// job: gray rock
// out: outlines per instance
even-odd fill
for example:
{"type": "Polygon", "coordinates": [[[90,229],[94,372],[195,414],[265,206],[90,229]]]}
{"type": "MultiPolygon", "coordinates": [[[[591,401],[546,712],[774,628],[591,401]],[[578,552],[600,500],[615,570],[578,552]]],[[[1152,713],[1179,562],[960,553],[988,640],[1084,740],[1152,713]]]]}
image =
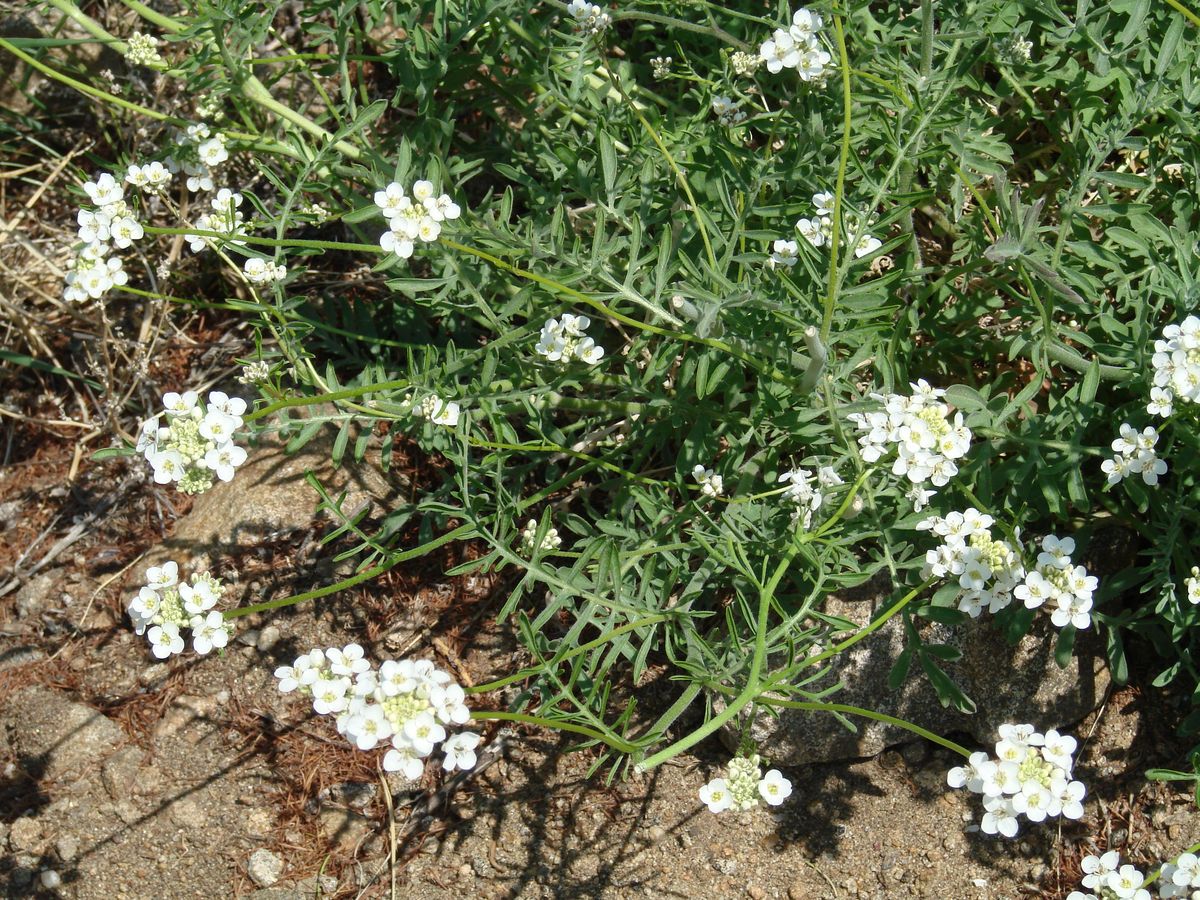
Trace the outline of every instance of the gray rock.
{"type": "Polygon", "coordinates": [[[52,590],[63,575],[63,569],[53,569],[34,576],[16,591],[15,600],[18,618],[24,618],[41,610],[53,602],[57,602],[59,595],[52,590]]]}
{"type": "Polygon", "coordinates": [[[261,847],[250,855],[248,863],[248,873],[252,881],[260,887],[267,888],[275,884],[282,874],[284,867],[284,862],[278,855],[261,847]]]}
{"type": "Polygon", "coordinates": [[[113,800],[118,801],[126,798],[131,794],[138,779],[139,771],[145,759],[145,753],[137,747],[129,746],[115,752],[104,763],[101,772],[101,779],[106,791],[113,800]]]}
{"type": "Polygon", "coordinates": [[[274,648],[281,638],[281,632],[279,628],[273,624],[265,626],[257,636],[256,647],[260,652],[267,652],[274,648]]]}
{"type": "Polygon", "coordinates": [[[33,817],[26,816],[16,819],[11,825],[9,832],[9,846],[15,852],[21,853],[40,854],[43,848],[44,840],[42,824],[33,817]]]}
{"type": "Polygon", "coordinates": [[[335,470],[330,460],[332,436],[316,437],[294,455],[287,455],[282,444],[268,442],[250,450],[249,458],[231,482],[219,483],[196,498],[191,510],[178,521],[172,538],[145,557],[138,574],[167,559],[175,559],[186,573],[216,567],[227,548],[254,545],[271,537],[309,527],[313,523],[320,497],[305,479],[310,471],[335,498],[346,492],[341,508],[349,515],[367,505],[371,518],[387,510],[391,498],[404,487],[397,474],[393,482],[369,456],[359,465],[348,463],[335,470]]]}
{"type": "Polygon", "coordinates": [[[17,646],[0,652],[0,671],[17,667],[41,660],[45,657],[45,652],[39,648],[31,646],[17,646]]]}
{"type": "Polygon", "coordinates": [[[70,700],[62,693],[38,685],[19,692],[0,710],[0,726],[7,730],[12,746],[22,767],[34,778],[53,780],[82,777],[109,754],[123,738],[122,729],[96,709],[70,700]]]}
{"type": "MultiPolygon", "coordinates": [[[[962,650],[961,660],[941,666],[978,706],[972,715],[942,706],[926,677],[915,662],[901,688],[892,691],[887,678],[906,641],[900,615],[832,661],[831,673],[806,689],[813,691],[841,682],[844,687],[827,698],[832,702],[862,707],[906,720],[938,734],[967,733],[982,746],[995,742],[998,726],[1007,722],[1034,724],[1040,731],[1071,726],[1097,707],[1105,695],[1110,677],[1090,634],[1079,635],[1071,662],[1061,670],[1053,659],[1057,632],[1043,615],[1017,645],[1011,648],[987,615],[958,626],[928,625],[927,642],[953,644],[962,650]]],[[[794,765],[874,756],[889,746],[916,739],[908,730],[867,719],[851,717],[858,730],[852,733],[827,713],[779,708],[778,715],[759,714],[749,734],[771,764],[794,765]]],[[[829,598],[825,612],[864,624],[869,619],[874,604],[829,598]]],[[[731,722],[722,732],[722,740],[735,751],[744,720],[731,722]]],[[[724,704],[716,697],[713,708],[720,712],[724,704]]]]}
{"type": "Polygon", "coordinates": [[[79,840],[75,837],[71,835],[62,835],[55,843],[55,850],[60,860],[65,863],[70,863],[79,855],[79,840]]]}

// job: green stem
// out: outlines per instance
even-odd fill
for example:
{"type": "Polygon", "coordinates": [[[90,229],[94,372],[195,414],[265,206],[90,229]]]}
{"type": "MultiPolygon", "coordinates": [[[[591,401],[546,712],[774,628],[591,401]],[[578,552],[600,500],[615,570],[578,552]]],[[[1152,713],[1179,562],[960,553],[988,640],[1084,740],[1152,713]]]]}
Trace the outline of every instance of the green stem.
{"type": "Polygon", "coordinates": [[[477,721],[514,721],[538,726],[553,730],[565,731],[583,735],[603,743],[619,752],[629,754],[637,749],[635,745],[584,726],[562,721],[521,713],[501,711],[472,711],[471,718],[477,721]]]}
{"type": "Polygon", "coordinates": [[[839,244],[842,230],[841,214],[844,197],[845,178],[849,155],[852,123],[852,100],[850,76],[851,71],[841,17],[835,14],[832,18],[838,50],[843,90],[843,127],[834,199],[833,224],[830,246],[830,262],[827,289],[819,338],[822,344],[828,346],[838,289],[837,277],[839,244]]]}
{"type": "Polygon", "coordinates": [[[303,602],[336,593],[372,579],[385,572],[401,562],[424,555],[446,544],[459,539],[468,539],[475,536],[473,525],[462,525],[455,529],[414,548],[396,553],[383,563],[337,583],[288,597],[263,602],[223,612],[223,617],[227,620],[294,605],[303,602]]]}
{"type": "Polygon", "coordinates": [[[817,664],[838,654],[864,639],[872,633],[877,630],[898,613],[923,591],[933,584],[936,579],[930,578],[904,596],[889,608],[880,616],[840,643],[814,656],[805,658],[793,669],[792,674],[800,670],[817,664]]]}
{"type": "Polygon", "coordinates": [[[307,406],[351,398],[382,391],[400,389],[411,386],[411,381],[407,379],[376,383],[312,396],[286,398],[251,412],[243,417],[246,422],[262,418],[281,409],[307,406]]]}
{"type": "Polygon", "coordinates": [[[536,676],[551,666],[558,665],[568,660],[605,644],[622,634],[645,626],[667,621],[669,617],[663,614],[656,614],[620,626],[591,641],[580,645],[537,666],[523,670],[495,681],[473,686],[467,689],[468,694],[482,693],[502,688],[510,684],[536,676]]]}
{"type": "Polygon", "coordinates": [[[738,696],[729,702],[726,708],[694,731],[638,764],[637,771],[647,771],[695,745],[718,729],[735,716],[747,705],[759,697],[763,687],[760,677],[766,658],[767,619],[776,588],[786,573],[799,550],[800,542],[794,538],[768,583],[760,591],[755,647],[746,686],[738,696]]]}
{"type": "Polygon", "coordinates": [[[871,719],[902,728],[949,749],[968,759],[971,755],[971,751],[957,743],[919,726],[897,717],[867,709],[844,704],[815,701],[789,701],[768,696],[764,696],[761,701],[764,705],[803,710],[837,712],[871,719]]]}
{"type": "Polygon", "coordinates": [[[652,22],[673,28],[714,37],[742,51],[749,51],[751,46],[715,25],[702,25],[677,18],[655,13],[631,9],[614,11],[612,15],[613,21],[632,20],[639,20],[652,22]]]}
{"type": "Polygon", "coordinates": [[[169,32],[178,33],[185,31],[187,26],[180,21],[160,13],[137,0],[120,0],[125,6],[148,21],[169,32]]]}

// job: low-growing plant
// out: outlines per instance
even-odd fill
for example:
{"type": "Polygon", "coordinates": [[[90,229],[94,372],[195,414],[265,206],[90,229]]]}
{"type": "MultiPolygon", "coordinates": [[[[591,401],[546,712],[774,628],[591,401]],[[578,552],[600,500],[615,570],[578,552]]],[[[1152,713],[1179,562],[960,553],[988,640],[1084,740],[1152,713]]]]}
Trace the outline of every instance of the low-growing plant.
{"type": "MultiPolygon", "coordinates": [[[[609,9],[586,4],[307,2],[284,33],[278,5],[209,0],[176,17],[124,0],[129,15],[98,22],[70,0],[49,0],[68,25],[123,55],[127,69],[98,77],[58,43],[6,37],[0,46],[44,75],[87,93],[128,140],[81,171],[79,239],[64,296],[74,303],[194,302],[144,285],[127,247],[153,267],[158,242],[181,238],[196,256],[179,265],[221,273],[225,307],[255,327],[260,351],[241,376],[262,397],[245,410],[224,394],[167,396],[168,426],[148,425],[139,444],[103,454],[144,453],[158,482],[203,491],[246,459],[232,431],[279,432],[293,450],[329,429],[336,466],[389,465],[398,439],[446,459],[446,480],[390,513],[372,534],[323,489],[359,569],[343,582],[225,612],[223,620],[330,595],[452,541],[480,541],[486,553],[454,570],[507,573],[499,616],[513,623],[531,663],[466,693],[521,686],[506,710],[473,710],[475,720],[514,720],[568,731],[597,751],[595,766],[654,768],[722,729],[788,708],[891,721],[970,757],[967,748],[876,711],[836,703],[831,661],[896,618],[910,639],[892,678],[927,677],[943,702],[970,712],[975,704],[943,669],[960,651],[931,639],[922,621],[952,625],[986,615],[1015,643],[1046,612],[1065,663],[1080,631],[1100,631],[1115,678],[1126,680],[1129,636],[1149,641],[1165,662],[1155,684],[1177,683],[1200,701],[1200,585],[1195,556],[1200,355],[1196,82],[1199,19],[1179,3],[1026,4],[1005,0],[731,8],[658,0],[609,9]],[[865,626],[829,614],[825,598],[878,577],[886,594],[865,626]],[[638,689],[652,675],[669,684],[669,702],[640,711],[638,689]],[[1136,551],[1112,565],[1103,547],[1118,530],[1136,551]],[[422,542],[402,547],[399,534],[416,521],[422,542]]],[[[322,703],[350,736],[426,728],[392,749],[406,775],[446,731],[445,684],[427,672],[391,689],[319,649],[280,677],[322,703]]],[[[992,762],[976,756],[951,779],[984,794],[993,832],[1015,834],[1017,816],[1080,815],[1083,785],[1070,780],[1074,739],[1010,725],[992,762]]],[[[700,794],[712,810],[782,801],[791,788],[749,748],[700,794]]],[[[475,734],[464,732],[444,766],[474,764],[475,734]]]]}

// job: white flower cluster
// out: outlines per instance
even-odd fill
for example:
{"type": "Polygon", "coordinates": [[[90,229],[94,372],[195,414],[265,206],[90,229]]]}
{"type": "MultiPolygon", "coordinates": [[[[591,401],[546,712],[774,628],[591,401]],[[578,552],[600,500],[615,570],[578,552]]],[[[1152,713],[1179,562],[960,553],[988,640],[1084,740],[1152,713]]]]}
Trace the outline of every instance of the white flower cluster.
{"type": "Polygon", "coordinates": [[[1001,59],[1010,63],[1017,64],[1028,63],[1031,59],[1031,54],[1033,45],[1031,41],[1025,38],[1019,33],[1014,31],[999,45],[998,50],[1001,59]]]}
{"type": "Polygon", "coordinates": [[[443,222],[458,219],[462,210],[447,194],[435,195],[433,184],[423,179],[413,183],[411,198],[399,183],[393,182],[374,194],[374,202],[388,222],[389,230],[382,235],[379,242],[382,249],[404,259],[411,257],[418,241],[428,243],[436,241],[440,235],[443,222]]]}
{"type": "Polygon", "coordinates": [[[714,778],[699,789],[699,797],[712,813],[720,813],[731,808],[739,811],[752,809],[758,805],[760,798],[771,806],[780,805],[792,792],[791,784],[778,769],[771,769],[764,775],[761,771],[761,759],[756,753],[748,757],[737,757],[731,760],[727,768],[727,778],[714,778]]]}
{"type": "Polygon", "coordinates": [[[581,0],[571,0],[567,7],[567,12],[574,18],[576,30],[589,36],[596,36],[604,32],[612,23],[611,17],[601,6],[581,0]]]}
{"type": "Polygon", "coordinates": [[[1043,538],[1035,566],[1028,571],[1023,563],[1019,532],[1015,535],[1016,545],[992,535],[993,517],[972,507],[962,512],[952,512],[945,517],[931,516],[917,525],[918,530],[929,530],[943,539],[937,548],[927,551],[922,577],[955,578],[960,589],[956,603],[959,610],[976,619],[985,608],[993,614],[1009,606],[1017,598],[1030,610],[1051,603],[1051,622],[1061,629],[1069,625],[1081,630],[1090,627],[1094,593],[1099,581],[1082,566],[1072,564],[1071,555],[1075,549],[1074,539],[1049,535],[1043,538]]]}
{"type": "Polygon", "coordinates": [[[1158,457],[1155,447],[1160,437],[1158,431],[1149,425],[1140,433],[1126,422],[1119,427],[1120,436],[1112,442],[1111,447],[1115,455],[1101,464],[1102,471],[1106,474],[1109,485],[1117,484],[1129,475],[1139,474],[1146,485],[1156,486],[1160,477],[1168,471],[1168,464],[1158,457]]]}
{"type": "Polygon", "coordinates": [[[1200,567],[1193,566],[1190,571],[1190,575],[1185,580],[1185,587],[1188,601],[1193,605],[1200,605],[1200,567]]]}
{"type": "Polygon", "coordinates": [[[163,659],[183,652],[185,645],[181,629],[191,628],[192,645],[196,653],[205,655],[215,648],[225,648],[233,628],[225,623],[222,613],[214,609],[224,592],[223,584],[207,572],[192,575],[190,583],[179,581],[179,565],[172,560],[161,565],[149,567],[146,573],[147,582],[128,606],[127,611],[138,635],[146,634],[155,657],[163,659]]]}
{"type": "Polygon", "coordinates": [[[825,499],[824,490],[844,484],[843,480],[831,466],[820,466],[815,474],[810,470],[802,468],[795,468],[780,474],[777,481],[788,484],[781,497],[793,506],[792,514],[793,520],[800,520],[806,530],[811,528],[814,513],[823,506],[825,499]]]}
{"type": "Polygon", "coordinates": [[[926,481],[937,487],[945,486],[958,471],[956,460],[963,458],[970,448],[972,433],[964,423],[962,414],[957,411],[951,419],[949,406],[942,401],[945,391],[930,386],[923,378],[910,385],[912,396],[871,394],[884,408],[880,411],[851,414],[849,418],[862,434],[859,439],[863,460],[873,463],[895,451],[892,472],[898,476],[906,476],[915,489],[908,495],[918,510],[924,506],[933,492],[919,489],[926,481]]]}
{"type": "Polygon", "coordinates": [[[594,340],[584,334],[592,322],[587,316],[564,313],[560,319],[549,318],[543,325],[535,351],[549,361],[567,364],[573,360],[579,360],[588,365],[596,365],[604,355],[604,348],[595,344],[594,340]]]}
{"type": "MultiPolygon", "coordinates": [[[[1066,900],[1151,900],[1151,893],[1141,885],[1145,882],[1145,875],[1131,864],[1121,865],[1118,851],[1108,851],[1100,856],[1088,855],[1081,860],[1081,867],[1084,874],[1081,883],[1090,892],[1072,891],[1066,900]]],[[[1187,896],[1162,893],[1159,896],[1187,896]]],[[[1169,886],[1165,882],[1160,890],[1169,886]]]]}
{"type": "Polygon", "coordinates": [[[1042,541],[1035,568],[1025,574],[1023,583],[1014,589],[1013,594],[1029,609],[1038,609],[1048,602],[1055,604],[1050,619],[1056,627],[1063,628],[1069,625],[1077,629],[1085,629],[1090,626],[1093,596],[1099,581],[1080,565],[1073,565],[1071,555],[1075,549],[1075,541],[1069,537],[1060,539],[1049,534],[1042,541]]]}
{"type": "Polygon", "coordinates": [[[773,242],[772,251],[767,263],[768,267],[772,269],[782,266],[789,269],[796,265],[798,258],[799,248],[796,241],[780,239],[773,242]]]}
{"type": "Polygon", "coordinates": [[[1159,898],[1184,898],[1184,900],[1200,900],[1200,860],[1195,853],[1183,853],[1173,862],[1164,864],[1159,873],[1159,898]]]}
{"type": "MultiPolygon", "coordinates": [[[[817,248],[831,244],[833,223],[832,218],[834,207],[834,196],[831,192],[826,191],[813,194],[814,218],[801,218],[796,223],[796,228],[811,245],[817,248]]],[[[867,232],[860,236],[854,249],[855,257],[860,258],[874,253],[882,247],[882,241],[867,232]]]]}
{"type": "Polygon", "coordinates": [[[156,37],[139,32],[134,32],[126,41],[127,47],[125,58],[131,65],[150,66],[161,64],[163,60],[158,50],[159,41],[156,37]]]}
{"type": "Polygon", "coordinates": [[[721,124],[726,127],[732,127],[738,125],[746,119],[746,113],[741,109],[739,103],[726,96],[718,96],[713,99],[711,104],[713,112],[718,118],[721,124]]]}
{"type": "Polygon", "coordinates": [[[825,76],[832,56],[821,47],[819,33],[824,23],[820,15],[802,7],[792,15],[792,24],[786,29],[776,29],[772,37],[761,45],[759,54],[770,73],[776,74],[785,68],[795,69],[802,80],[808,82],[820,82],[825,76]]]}
{"type": "Polygon", "coordinates": [[[522,531],[518,551],[523,556],[529,558],[540,552],[545,552],[554,550],[561,546],[562,540],[556,528],[550,527],[540,542],[537,542],[538,520],[530,519],[522,531]]]}
{"type": "Polygon", "coordinates": [[[243,268],[244,275],[249,282],[256,284],[267,284],[283,280],[286,276],[286,266],[275,263],[271,260],[257,257],[250,257],[245,260],[243,268]]]}
{"type": "MultiPolygon", "coordinates": [[[[239,208],[243,199],[242,194],[223,187],[210,200],[211,211],[203,214],[196,220],[195,227],[201,231],[217,232],[231,237],[245,224],[239,208]]],[[[193,234],[187,234],[183,237],[189,244],[192,252],[199,253],[207,246],[216,246],[221,239],[193,234]]],[[[232,241],[237,246],[245,245],[243,241],[232,241]]]]}
{"type": "Polygon", "coordinates": [[[1169,325],[1164,328],[1161,339],[1155,341],[1155,352],[1151,360],[1154,370],[1150,395],[1151,401],[1147,408],[1148,412],[1165,418],[1171,416],[1176,399],[1191,403],[1200,403],[1200,318],[1190,314],[1182,323],[1169,325]]]}
{"type": "MultiPolygon", "coordinates": [[[[144,229],[126,201],[122,182],[114,174],[105,172],[82,186],[93,207],[80,209],[77,214],[78,238],[83,245],[77,252],[65,278],[64,299],[78,304],[89,298],[98,299],[113,288],[127,283],[128,276],[119,257],[112,255],[114,250],[123,250],[144,237],[144,229]]],[[[130,165],[124,181],[135,187],[152,192],[158,190],[170,180],[170,174],[161,163],[153,162],[144,166],[130,165]]]]}
{"type": "Polygon", "coordinates": [[[157,415],[143,423],[136,448],[152,466],[156,484],[176,483],[180,491],[191,494],[205,491],[214,485],[214,478],[227,482],[233,478],[235,471],[247,458],[247,452],[234,442],[235,433],[243,424],[243,415],[247,407],[245,400],[217,391],[209,392],[207,404],[202,403],[196,391],[170,392],[164,395],[165,425],[157,415]]]}
{"type": "Polygon", "coordinates": [[[359,749],[367,752],[385,741],[392,743],[382,762],[385,771],[400,772],[408,779],[418,779],[424,770],[424,761],[440,745],[444,756],[442,767],[447,771],[473,769],[480,736],[467,730],[447,738],[447,726],[466,724],[470,717],[463,688],[454,682],[451,675],[426,660],[385,660],[375,671],[359,644],[351,643],[342,648],[314,649],[296,659],[293,665],[275,669],[279,690],[284,693],[296,692],[311,699],[315,713],[336,716],[337,730],[359,749]]]}
{"type": "Polygon", "coordinates": [[[215,190],[214,173],[229,157],[224,135],[219,133],[214,134],[206,123],[201,122],[190,125],[183,131],[176,134],[176,146],[172,156],[167,159],[167,165],[173,172],[182,169],[186,176],[186,188],[192,192],[211,191],[215,190]]]}
{"type": "Polygon", "coordinates": [[[668,56],[666,57],[659,56],[651,59],[652,75],[657,80],[664,80],[670,76],[670,70],[672,62],[672,58],[668,56]]]}
{"type": "Polygon", "coordinates": [[[1054,816],[1077,820],[1083,816],[1082,800],[1087,790],[1081,782],[1072,780],[1073,758],[1077,743],[1074,738],[1051,729],[1043,735],[1027,724],[1015,725],[1001,725],[994,759],[984,752],[972,753],[966,766],[951,768],[946,781],[953,788],[967,787],[971,791],[982,795],[985,812],[980,826],[983,833],[1016,836],[1020,815],[1037,824],[1054,816]]]}
{"type": "Polygon", "coordinates": [[[461,413],[460,404],[455,401],[446,401],[435,394],[428,394],[419,403],[413,404],[410,396],[406,398],[406,402],[411,404],[411,414],[417,418],[428,419],[434,424],[452,428],[457,426],[461,413]]]}
{"type": "Polygon", "coordinates": [[[724,490],[723,477],[712,470],[698,463],[693,468],[691,475],[700,486],[702,496],[706,498],[717,498],[723,496],[724,490]]]}

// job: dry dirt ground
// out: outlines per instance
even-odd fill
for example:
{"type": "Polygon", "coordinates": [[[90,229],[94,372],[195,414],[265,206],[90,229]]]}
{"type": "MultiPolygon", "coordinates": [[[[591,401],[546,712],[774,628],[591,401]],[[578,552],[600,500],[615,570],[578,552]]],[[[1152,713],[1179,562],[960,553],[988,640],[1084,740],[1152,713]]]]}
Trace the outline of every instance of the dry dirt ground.
{"type": "MultiPolygon", "coordinates": [[[[973,827],[980,812],[972,798],[944,786],[950,755],[931,744],[912,743],[868,759],[787,770],[796,791],[782,808],[713,816],[697,801],[696,791],[728,757],[716,741],[647,775],[606,785],[601,775],[586,777],[594,756],[541,731],[492,728],[478,770],[448,783],[431,771],[419,785],[380,775],[376,754],[352,751],[328,724],[274,689],[273,668],[311,646],[358,641],[375,657],[414,655],[433,659],[465,681],[480,682],[507,673],[523,661],[507,631],[489,616],[502,587],[476,575],[447,580],[440,573],[470,552],[456,547],[362,588],[239,623],[239,635],[224,654],[156,662],[124,618],[123,607],[146,563],[169,555],[195,566],[222,539],[236,548],[211,561],[232,583],[233,601],[285,595],[332,578],[332,550],[316,540],[329,526],[312,515],[316,499],[301,474],[320,465],[320,452],[288,460],[266,447],[237,490],[215,491],[190,506],[139,477],[136,465],[82,462],[71,484],[66,479],[74,458],[68,441],[26,424],[11,431],[0,484],[0,738],[0,888],[5,896],[96,898],[531,897],[925,897],[962,898],[1062,897],[1077,885],[1080,854],[1112,847],[1145,864],[1178,852],[1200,834],[1200,818],[1184,789],[1146,782],[1141,774],[1150,765],[1175,764],[1186,745],[1172,736],[1164,697],[1132,687],[1120,690],[1074,732],[1085,739],[1079,769],[1090,791],[1083,822],[1028,829],[1016,841],[989,840],[973,827]],[[229,519],[259,481],[270,496],[253,522],[229,519]]],[[[401,476],[346,485],[354,498],[386,507],[390,493],[428,476],[428,461],[401,456],[401,476]]],[[[322,470],[320,477],[340,487],[346,477],[322,470]]]]}

